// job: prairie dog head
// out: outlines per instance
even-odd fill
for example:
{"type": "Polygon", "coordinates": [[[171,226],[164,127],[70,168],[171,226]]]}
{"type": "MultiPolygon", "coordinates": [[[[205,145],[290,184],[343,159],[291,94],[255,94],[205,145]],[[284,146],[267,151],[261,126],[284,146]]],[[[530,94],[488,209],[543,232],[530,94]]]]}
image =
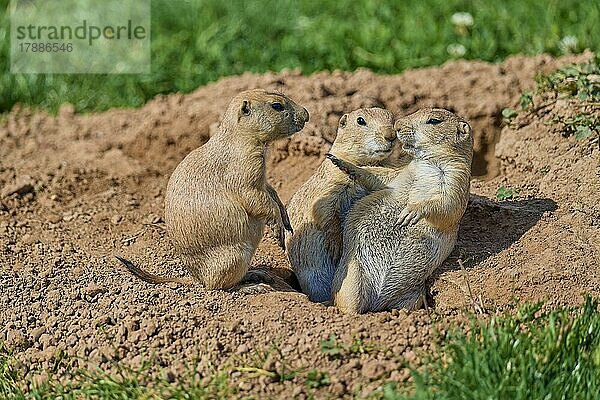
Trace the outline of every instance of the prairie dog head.
{"type": "Polygon", "coordinates": [[[308,111],[280,92],[256,89],[242,92],[232,99],[227,109],[223,122],[223,129],[242,138],[261,143],[266,143],[292,134],[301,130],[309,119],[308,111]]]}
{"type": "Polygon", "coordinates": [[[330,152],[351,162],[364,165],[372,164],[387,159],[391,154],[396,136],[393,125],[394,123],[394,115],[389,111],[379,108],[362,108],[343,115],[340,119],[338,126],[337,135],[330,152]]]}
{"type": "Polygon", "coordinates": [[[444,156],[458,156],[472,160],[473,142],[472,129],[466,121],[448,110],[435,108],[425,108],[407,116],[399,118],[394,125],[398,139],[402,144],[402,149],[417,159],[444,156]]]}

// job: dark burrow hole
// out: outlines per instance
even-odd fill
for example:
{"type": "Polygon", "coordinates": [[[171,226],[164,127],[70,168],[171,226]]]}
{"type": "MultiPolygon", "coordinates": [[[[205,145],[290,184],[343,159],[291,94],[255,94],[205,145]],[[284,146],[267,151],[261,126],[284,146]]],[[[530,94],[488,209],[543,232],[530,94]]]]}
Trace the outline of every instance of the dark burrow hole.
{"type": "Polygon", "coordinates": [[[472,176],[485,180],[495,178],[499,173],[499,161],[495,156],[495,143],[482,143],[481,149],[474,152],[472,164],[472,176]]]}
{"type": "Polygon", "coordinates": [[[497,119],[494,124],[485,128],[487,130],[491,131],[491,135],[482,134],[480,140],[479,146],[474,150],[472,165],[472,176],[484,180],[492,179],[500,174],[500,164],[499,160],[495,155],[495,149],[501,135],[501,119],[497,119]]]}

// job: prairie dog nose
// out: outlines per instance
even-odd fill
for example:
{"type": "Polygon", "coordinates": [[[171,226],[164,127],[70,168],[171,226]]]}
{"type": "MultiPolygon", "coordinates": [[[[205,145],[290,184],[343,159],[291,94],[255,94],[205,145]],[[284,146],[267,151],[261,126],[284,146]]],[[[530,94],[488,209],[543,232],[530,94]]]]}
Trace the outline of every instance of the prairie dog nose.
{"type": "Polygon", "coordinates": [[[385,139],[391,142],[395,140],[396,138],[396,131],[395,131],[393,126],[389,125],[391,126],[387,126],[383,127],[382,128],[383,135],[385,139]]]}

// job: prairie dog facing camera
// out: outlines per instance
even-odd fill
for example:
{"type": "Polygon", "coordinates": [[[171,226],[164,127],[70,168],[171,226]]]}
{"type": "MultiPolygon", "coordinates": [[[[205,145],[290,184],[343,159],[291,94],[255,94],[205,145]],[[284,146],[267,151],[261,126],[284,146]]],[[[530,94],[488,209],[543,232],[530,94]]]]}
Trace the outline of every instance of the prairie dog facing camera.
{"type": "MultiPolygon", "coordinates": [[[[354,202],[367,194],[367,190],[354,184],[350,178],[325,159],[313,175],[298,189],[291,199],[287,208],[294,233],[286,236],[286,247],[289,260],[303,291],[314,302],[324,302],[331,299],[331,287],[334,273],[342,251],[342,232],[343,218],[354,202]]],[[[393,128],[394,118],[392,112],[379,108],[362,108],[343,115],[339,121],[336,138],[330,150],[332,154],[362,166],[371,166],[375,168],[392,166],[387,160],[391,153],[396,136],[393,128]]]]}
{"type": "Polygon", "coordinates": [[[397,120],[395,126],[398,138],[406,152],[412,156],[412,160],[405,168],[396,170],[396,177],[386,184],[387,177],[392,170],[380,176],[333,155],[331,159],[334,163],[353,177],[358,184],[375,191],[357,202],[349,212],[344,225],[343,253],[334,277],[333,290],[334,304],[346,313],[365,313],[401,308],[413,309],[418,307],[425,291],[425,282],[450,254],[456,242],[459,223],[466,208],[469,195],[473,141],[471,129],[468,123],[447,110],[426,108],[397,120]]]}

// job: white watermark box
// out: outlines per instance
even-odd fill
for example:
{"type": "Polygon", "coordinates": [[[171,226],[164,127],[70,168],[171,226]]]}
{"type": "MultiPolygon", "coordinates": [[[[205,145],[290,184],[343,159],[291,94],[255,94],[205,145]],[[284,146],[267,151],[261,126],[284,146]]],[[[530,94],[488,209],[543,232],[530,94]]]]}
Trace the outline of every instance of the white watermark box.
{"type": "Polygon", "coordinates": [[[135,73],[149,73],[151,68],[151,35],[150,31],[151,17],[150,0],[11,0],[10,8],[11,24],[11,73],[112,73],[116,74],[135,73]]]}

